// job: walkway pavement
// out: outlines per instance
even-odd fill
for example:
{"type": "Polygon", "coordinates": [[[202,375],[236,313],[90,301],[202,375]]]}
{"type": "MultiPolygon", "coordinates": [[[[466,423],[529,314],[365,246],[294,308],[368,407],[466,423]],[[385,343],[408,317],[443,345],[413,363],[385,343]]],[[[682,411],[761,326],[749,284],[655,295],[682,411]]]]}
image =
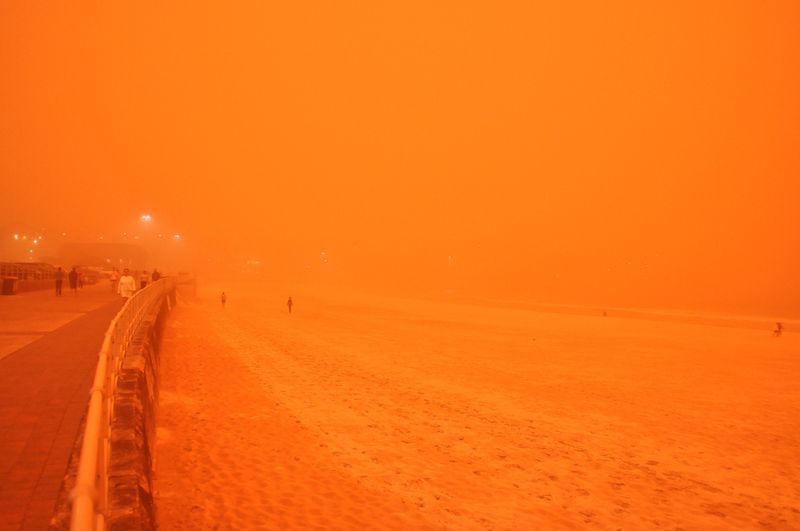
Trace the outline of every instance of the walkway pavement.
{"type": "Polygon", "coordinates": [[[121,307],[122,301],[104,283],[81,290],[77,296],[65,291],[63,297],[57,297],[49,290],[0,297],[0,530],[45,530],[54,509],[59,490],[88,400],[88,395],[104,333],[113,317],[121,307]]]}

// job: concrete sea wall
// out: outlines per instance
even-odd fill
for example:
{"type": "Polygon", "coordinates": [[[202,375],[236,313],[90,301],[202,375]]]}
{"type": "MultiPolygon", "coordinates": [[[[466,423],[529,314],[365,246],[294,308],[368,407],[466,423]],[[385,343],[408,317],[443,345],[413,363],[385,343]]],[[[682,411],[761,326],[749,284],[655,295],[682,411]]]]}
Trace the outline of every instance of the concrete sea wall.
{"type": "MultiPolygon", "coordinates": [[[[152,461],[155,442],[159,381],[158,373],[161,338],[169,312],[176,302],[176,294],[173,290],[144,320],[128,351],[118,378],[111,427],[108,499],[106,525],[108,530],[155,530],[155,512],[152,493],[152,461]]],[[[68,529],[70,516],[69,495],[75,483],[84,426],[80,426],[80,435],[76,441],[59,497],[58,503],[50,525],[50,529],[68,529]]]]}

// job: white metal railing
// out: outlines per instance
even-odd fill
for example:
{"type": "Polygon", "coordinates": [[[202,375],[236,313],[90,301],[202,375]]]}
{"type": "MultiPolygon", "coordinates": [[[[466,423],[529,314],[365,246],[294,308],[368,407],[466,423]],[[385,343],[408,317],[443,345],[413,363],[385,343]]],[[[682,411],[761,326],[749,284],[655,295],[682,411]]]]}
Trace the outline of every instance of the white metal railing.
{"type": "Polygon", "coordinates": [[[110,429],[113,412],[114,393],[120,369],[127,351],[145,316],[175,288],[175,277],[166,277],[150,284],[143,289],[136,291],[111,322],[103,341],[91,390],[75,488],[71,494],[71,531],[103,531],[105,527],[105,515],[108,504],[108,466],[110,454],[110,429]]]}

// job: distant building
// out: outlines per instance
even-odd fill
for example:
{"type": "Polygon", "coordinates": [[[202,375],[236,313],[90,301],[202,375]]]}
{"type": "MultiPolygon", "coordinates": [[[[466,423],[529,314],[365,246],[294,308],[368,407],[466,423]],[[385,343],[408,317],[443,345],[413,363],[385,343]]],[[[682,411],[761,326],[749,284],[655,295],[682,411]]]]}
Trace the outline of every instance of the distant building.
{"type": "Polygon", "coordinates": [[[115,267],[127,267],[133,269],[142,269],[146,266],[147,253],[143,247],[135,244],[119,243],[68,243],[61,246],[59,260],[64,265],[80,265],[106,268],[115,267]]]}

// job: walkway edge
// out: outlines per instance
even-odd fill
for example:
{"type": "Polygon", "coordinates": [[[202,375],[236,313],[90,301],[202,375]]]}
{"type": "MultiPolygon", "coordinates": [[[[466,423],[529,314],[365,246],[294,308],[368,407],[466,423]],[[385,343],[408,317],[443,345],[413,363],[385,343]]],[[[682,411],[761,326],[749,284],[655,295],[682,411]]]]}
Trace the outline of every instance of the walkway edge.
{"type": "MultiPolygon", "coordinates": [[[[107,530],[138,529],[146,530],[155,528],[155,511],[152,494],[152,458],[155,441],[155,422],[158,397],[158,370],[161,338],[168,314],[175,301],[174,291],[146,318],[134,341],[134,348],[129,351],[124,361],[118,381],[112,423],[109,499],[109,511],[106,516],[107,530]]],[[[75,442],[65,478],[62,483],[55,512],[50,523],[50,530],[68,530],[70,525],[70,493],[75,486],[86,419],[85,412],[78,437],[75,442]]]]}

